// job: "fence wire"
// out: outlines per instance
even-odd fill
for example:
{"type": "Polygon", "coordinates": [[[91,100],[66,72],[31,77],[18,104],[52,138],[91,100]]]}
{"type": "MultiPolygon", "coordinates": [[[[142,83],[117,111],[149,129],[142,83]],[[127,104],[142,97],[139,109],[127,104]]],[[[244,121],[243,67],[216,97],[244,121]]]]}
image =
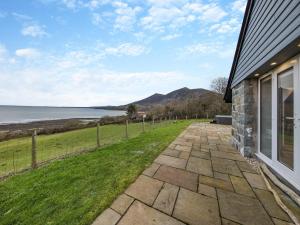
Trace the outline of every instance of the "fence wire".
{"type": "MultiPolygon", "coordinates": [[[[127,139],[126,130],[126,123],[121,124],[114,124],[99,126],[99,129],[97,133],[97,126],[88,128],[48,135],[39,135],[35,136],[36,147],[35,151],[36,155],[36,161],[37,165],[71,155],[103,147],[114,144],[127,139]]],[[[32,137],[24,137],[1,142],[0,143],[0,178],[12,174],[28,169],[32,168],[32,154],[33,150],[32,145],[32,137]]],[[[142,120],[138,122],[128,122],[127,130],[129,139],[136,137],[142,133],[165,126],[172,122],[172,121],[164,119],[163,120],[157,119],[158,120],[143,122],[142,120]]]]}

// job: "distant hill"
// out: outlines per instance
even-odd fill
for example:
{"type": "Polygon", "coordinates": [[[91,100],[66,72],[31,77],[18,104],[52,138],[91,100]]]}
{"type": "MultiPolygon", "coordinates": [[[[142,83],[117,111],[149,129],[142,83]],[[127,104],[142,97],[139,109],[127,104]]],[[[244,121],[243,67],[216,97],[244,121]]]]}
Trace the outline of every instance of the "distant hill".
{"type": "Polygon", "coordinates": [[[190,89],[186,87],[179,89],[171,92],[167,94],[162,94],[156,93],[144,99],[130,103],[125,105],[115,106],[106,106],[94,107],[97,108],[103,109],[118,110],[126,110],[128,105],[131,104],[135,104],[137,105],[139,110],[148,110],[156,106],[166,105],[167,104],[174,101],[183,101],[192,98],[199,97],[205,95],[216,95],[216,93],[205,89],[200,88],[198,89],[190,89]]]}

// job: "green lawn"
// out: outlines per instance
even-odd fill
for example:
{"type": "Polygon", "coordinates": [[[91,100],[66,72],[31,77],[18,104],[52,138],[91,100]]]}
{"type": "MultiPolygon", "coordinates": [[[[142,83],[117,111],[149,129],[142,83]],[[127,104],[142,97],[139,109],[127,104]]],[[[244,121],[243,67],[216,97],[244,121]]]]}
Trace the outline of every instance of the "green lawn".
{"type": "MultiPolygon", "coordinates": [[[[96,128],[87,128],[78,130],[67,132],[50,135],[45,135],[37,136],[37,160],[39,163],[60,157],[72,153],[78,152],[89,149],[95,148],[97,143],[96,134],[96,128]]],[[[2,142],[0,142],[0,177],[9,173],[18,171],[31,166],[31,137],[27,137],[25,138],[20,138],[2,142]]],[[[124,140],[125,136],[125,125],[108,125],[100,127],[100,139],[102,147],[124,140]]],[[[142,133],[142,123],[131,123],[128,128],[129,138],[133,138],[142,133]]],[[[164,126],[167,122],[160,124],[156,123],[154,127],[150,123],[146,123],[145,130],[147,131],[160,126],[164,126]]]]}
{"type": "Polygon", "coordinates": [[[176,123],[170,123],[163,126],[152,129],[133,138],[90,152],[72,157],[64,160],[56,161],[44,167],[18,175],[12,177],[4,181],[0,182],[0,224],[16,224],[29,225],[62,224],[66,225],[85,224],[89,224],[107,207],[108,207],[117,196],[124,191],[127,186],[134,181],[139,174],[157,157],[159,153],[169,145],[183,129],[187,127],[192,121],[179,121],[176,123]]]}

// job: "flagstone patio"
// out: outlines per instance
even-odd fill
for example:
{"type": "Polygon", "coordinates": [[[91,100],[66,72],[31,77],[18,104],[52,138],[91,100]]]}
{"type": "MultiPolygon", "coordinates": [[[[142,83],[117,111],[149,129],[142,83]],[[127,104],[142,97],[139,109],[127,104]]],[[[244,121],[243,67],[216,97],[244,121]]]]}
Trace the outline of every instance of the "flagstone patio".
{"type": "Polygon", "coordinates": [[[107,209],[94,221],[93,225],[182,225],[186,224],[195,225],[236,225],[240,224],[247,225],[288,225],[293,224],[288,216],[276,203],[272,193],[268,191],[262,178],[230,144],[231,134],[231,126],[202,123],[194,123],[187,128],[138,178],[126,191],[115,200],[111,207],[107,209]]]}

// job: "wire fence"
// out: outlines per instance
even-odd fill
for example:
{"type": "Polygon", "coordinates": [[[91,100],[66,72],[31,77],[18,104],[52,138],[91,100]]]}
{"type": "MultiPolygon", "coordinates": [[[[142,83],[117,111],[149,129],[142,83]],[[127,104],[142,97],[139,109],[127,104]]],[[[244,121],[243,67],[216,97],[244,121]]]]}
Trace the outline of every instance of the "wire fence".
{"type": "Polygon", "coordinates": [[[96,126],[67,132],[48,135],[40,135],[35,131],[33,131],[32,137],[19,138],[6,141],[0,142],[0,179],[28,169],[33,169],[41,165],[49,162],[53,160],[60,159],[75,154],[100,148],[128,139],[133,138],[144,132],[146,132],[166,125],[177,119],[171,120],[166,118],[149,121],[131,122],[127,121],[122,124],[113,124],[100,126],[99,122],[96,126]]]}

